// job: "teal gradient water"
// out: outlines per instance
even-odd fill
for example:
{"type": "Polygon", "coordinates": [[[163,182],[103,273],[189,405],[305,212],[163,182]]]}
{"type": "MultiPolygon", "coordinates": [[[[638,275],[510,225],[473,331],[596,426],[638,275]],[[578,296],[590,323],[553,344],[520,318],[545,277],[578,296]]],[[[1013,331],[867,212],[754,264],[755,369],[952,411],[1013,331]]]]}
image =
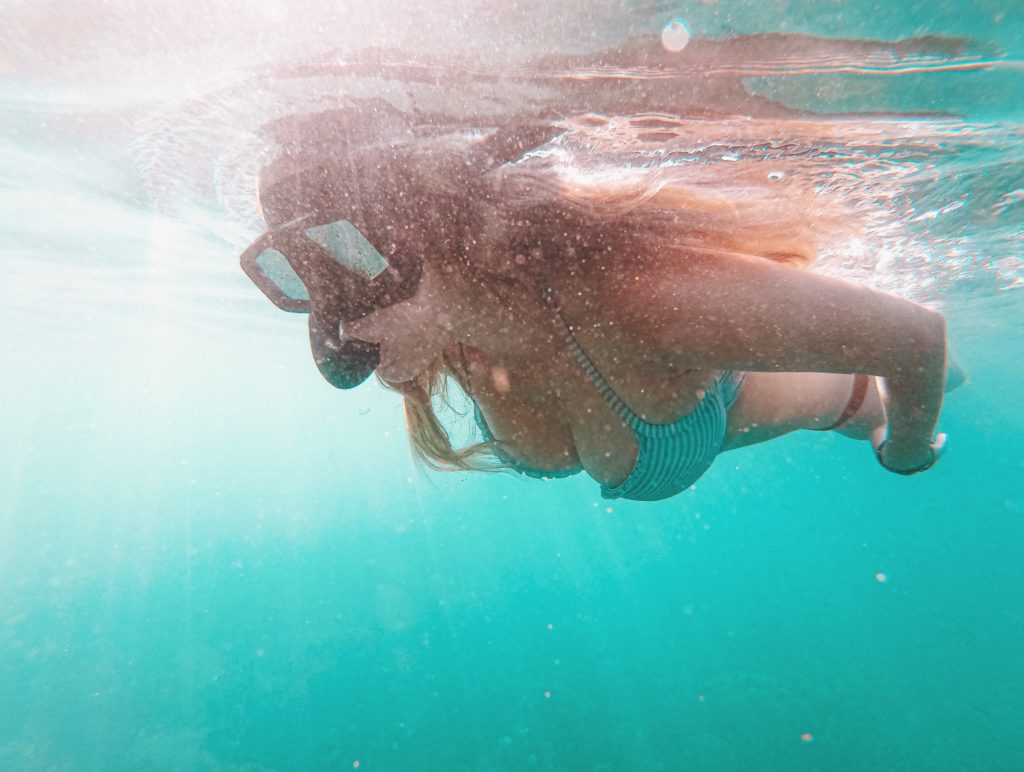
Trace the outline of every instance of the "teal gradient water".
{"type": "MultiPolygon", "coordinates": [[[[604,502],[585,478],[527,482],[510,476],[423,472],[410,460],[398,398],[372,383],[342,394],[321,381],[304,342],[304,319],[277,314],[236,268],[244,227],[198,197],[171,212],[153,198],[132,134],[158,108],[124,92],[116,108],[71,70],[134,61],[131,46],[68,60],[45,70],[39,32],[60,10],[20,7],[4,72],[0,217],[0,770],[1014,770],[1024,768],[1024,301],[1020,216],[1009,204],[989,262],[965,263],[939,288],[955,349],[971,380],[948,397],[941,427],[950,447],[935,471],[908,479],[881,471],[866,445],[808,432],[722,456],[694,489],[665,503],[604,502]]],[[[1011,62],[1024,54],[1021,7],[996,2],[897,5],[721,2],[595,11],[604,39],[614,37],[613,21],[654,35],[669,18],[686,18],[696,33],[792,31],[885,39],[924,34],[970,34],[1011,62]]],[[[970,120],[1019,125],[1024,77],[1019,66],[924,80],[970,120]]],[[[924,91],[857,78],[844,110],[923,110],[924,91]]],[[[830,99],[820,75],[751,85],[781,102],[830,99]]],[[[1001,167],[1000,196],[1024,185],[1019,164],[1001,167]]],[[[950,177],[973,167],[970,155],[949,160],[950,177]]]]}

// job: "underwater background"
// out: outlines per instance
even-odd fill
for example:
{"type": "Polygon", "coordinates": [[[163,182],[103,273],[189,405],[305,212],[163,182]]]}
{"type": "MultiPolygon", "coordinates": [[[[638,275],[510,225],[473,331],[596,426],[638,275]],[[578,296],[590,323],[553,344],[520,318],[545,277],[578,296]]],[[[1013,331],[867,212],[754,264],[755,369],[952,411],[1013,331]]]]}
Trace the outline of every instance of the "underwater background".
{"type": "Polygon", "coordinates": [[[439,2],[426,7],[391,0],[369,8],[336,2],[188,5],[7,2],[0,45],[0,770],[1024,770],[1024,419],[1020,414],[1024,364],[1024,6],[1017,0],[889,3],[792,0],[596,3],[439,2]],[[841,138],[863,180],[883,155],[903,185],[902,229],[887,248],[907,247],[905,262],[835,257],[826,268],[944,308],[954,351],[971,378],[947,399],[940,427],[950,439],[938,468],[910,479],[884,473],[866,445],[808,432],[721,456],[691,492],[658,504],[603,501],[589,480],[526,481],[509,475],[434,474],[415,467],[407,445],[399,397],[371,382],[344,394],[325,384],[311,362],[302,317],[279,314],[238,269],[238,254],[259,231],[251,176],[262,160],[254,129],[296,96],[255,92],[251,73],[328,52],[374,46],[526,63],[551,52],[584,57],[628,39],[655,40],[673,19],[684,20],[696,41],[783,32],[833,40],[923,40],[920,58],[794,65],[783,74],[748,60],[742,89],[788,109],[847,115],[898,115],[900,124],[884,152],[841,138]]]}

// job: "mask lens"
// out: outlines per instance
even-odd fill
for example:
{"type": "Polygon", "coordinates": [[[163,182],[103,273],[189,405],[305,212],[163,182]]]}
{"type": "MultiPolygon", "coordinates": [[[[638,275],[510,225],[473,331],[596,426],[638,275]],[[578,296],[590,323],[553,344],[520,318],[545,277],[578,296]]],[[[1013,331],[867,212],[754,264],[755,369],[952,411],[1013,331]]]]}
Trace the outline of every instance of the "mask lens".
{"type": "Polygon", "coordinates": [[[310,298],[306,287],[289,263],[287,258],[280,252],[272,248],[268,248],[258,255],[256,262],[263,274],[276,285],[283,295],[296,302],[308,302],[310,298]]]}
{"type": "Polygon", "coordinates": [[[266,234],[251,245],[241,256],[240,263],[243,270],[264,294],[277,306],[285,311],[308,313],[311,309],[311,302],[307,288],[290,264],[284,253],[270,246],[270,234],[266,234]]]}
{"type": "Polygon", "coordinates": [[[267,234],[249,247],[241,257],[242,268],[272,302],[282,310],[309,313],[316,308],[318,313],[346,321],[356,319],[412,296],[419,282],[420,272],[418,264],[399,274],[385,257],[347,220],[339,220],[325,224],[303,227],[300,220],[267,234]]]}
{"type": "Polygon", "coordinates": [[[309,239],[323,248],[336,263],[372,281],[389,267],[389,263],[352,224],[344,219],[326,224],[307,228],[303,231],[309,239]]]}

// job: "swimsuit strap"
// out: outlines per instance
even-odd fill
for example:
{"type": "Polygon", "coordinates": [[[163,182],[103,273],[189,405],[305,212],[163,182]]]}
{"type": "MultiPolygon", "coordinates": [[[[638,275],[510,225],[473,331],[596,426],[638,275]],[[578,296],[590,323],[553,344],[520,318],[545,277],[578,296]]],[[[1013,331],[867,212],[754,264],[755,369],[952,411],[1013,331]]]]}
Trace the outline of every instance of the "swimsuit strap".
{"type": "Polygon", "coordinates": [[[716,376],[714,383],[691,412],[671,424],[650,424],[637,415],[614,391],[586,353],[576,338],[572,327],[562,315],[552,290],[548,287],[543,294],[546,302],[562,326],[567,347],[578,364],[588,376],[606,403],[634,434],[637,446],[636,460],[632,469],[624,481],[613,487],[602,485],[602,496],[613,499],[622,498],[645,501],[661,500],[685,490],[707,470],[720,450],[727,430],[728,411],[739,396],[745,373],[722,371],[716,376]]]}
{"type": "Polygon", "coordinates": [[[635,429],[646,424],[617,394],[608,383],[575,337],[571,326],[563,316],[556,300],[552,289],[549,286],[544,294],[545,301],[552,310],[564,329],[565,342],[574,359],[591,380],[604,400],[618,417],[635,429]]]}
{"type": "Polygon", "coordinates": [[[815,431],[831,431],[840,427],[846,423],[858,412],[862,405],[868,390],[870,380],[868,375],[861,374],[856,374],[854,378],[851,395],[846,406],[841,414],[834,423],[826,427],[816,427],[811,429],[815,431]]]}

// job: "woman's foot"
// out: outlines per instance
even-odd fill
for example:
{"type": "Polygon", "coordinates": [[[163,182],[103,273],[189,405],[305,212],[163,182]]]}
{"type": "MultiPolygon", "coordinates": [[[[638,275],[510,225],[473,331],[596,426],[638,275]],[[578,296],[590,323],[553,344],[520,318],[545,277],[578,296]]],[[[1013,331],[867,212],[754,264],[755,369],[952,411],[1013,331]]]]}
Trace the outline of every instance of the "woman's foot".
{"type": "Polygon", "coordinates": [[[945,388],[945,393],[948,393],[965,384],[968,380],[968,373],[952,355],[948,355],[945,388]]]}

